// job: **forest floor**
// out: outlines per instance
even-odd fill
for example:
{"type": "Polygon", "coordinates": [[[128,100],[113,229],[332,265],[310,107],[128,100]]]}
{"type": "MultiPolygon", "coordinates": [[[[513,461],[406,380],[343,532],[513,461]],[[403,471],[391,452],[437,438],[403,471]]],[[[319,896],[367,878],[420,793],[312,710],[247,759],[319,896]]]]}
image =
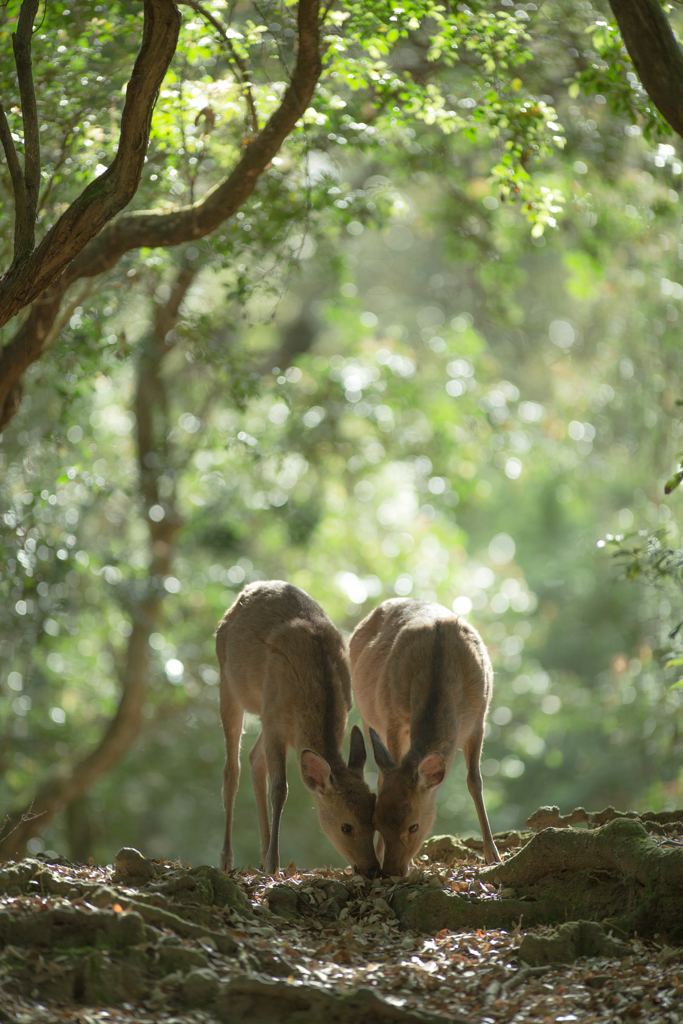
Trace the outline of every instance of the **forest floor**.
{"type": "MultiPolygon", "coordinates": [[[[431,893],[486,911],[502,898],[499,884],[481,879],[483,865],[475,851],[456,842],[434,840],[407,880],[365,880],[344,870],[297,871],[293,863],[279,880],[250,869],[224,875],[213,868],[146,860],[133,852],[120,851],[115,866],[79,865],[46,855],[0,865],[0,1022],[8,1024],[178,1024],[208,1022],[367,1024],[432,1020],[490,1024],[527,1021],[566,1024],[643,1021],[679,1024],[683,1019],[683,949],[668,945],[665,938],[611,938],[607,927],[593,923],[524,929],[524,916],[508,928],[441,929],[431,935],[406,926],[406,906],[431,893]],[[577,927],[589,930],[579,942],[577,927]]],[[[507,861],[530,834],[514,839],[499,837],[507,861]]]]}

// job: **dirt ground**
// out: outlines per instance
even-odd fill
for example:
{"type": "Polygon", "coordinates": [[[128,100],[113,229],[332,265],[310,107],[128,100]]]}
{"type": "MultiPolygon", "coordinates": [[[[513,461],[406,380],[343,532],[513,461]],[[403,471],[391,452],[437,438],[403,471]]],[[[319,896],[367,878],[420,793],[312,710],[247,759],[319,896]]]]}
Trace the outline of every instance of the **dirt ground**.
{"type": "MultiPolygon", "coordinates": [[[[407,880],[366,880],[342,870],[299,872],[292,863],[278,880],[251,869],[222,874],[213,868],[147,860],[134,852],[121,851],[114,866],[81,865],[43,856],[0,865],[0,1023],[73,1022],[112,1024],[175,1024],[212,1021],[269,1024],[404,1022],[435,1019],[487,1024],[528,1021],[588,1024],[637,1021],[672,1024],[683,1022],[683,949],[670,945],[665,934],[641,938],[610,933],[609,921],[525,928],[523,912],[508,928],[441,928],[433,934],[411,927],[411,906],[428,905],[432,896],[458,903],[480,917],[511,894],[510,888],[490,880],[475,849],[450,839],[433,840],[407,880]]],[[[497,837],[508,863],[530,836],[509,834],[497,837]]]]}

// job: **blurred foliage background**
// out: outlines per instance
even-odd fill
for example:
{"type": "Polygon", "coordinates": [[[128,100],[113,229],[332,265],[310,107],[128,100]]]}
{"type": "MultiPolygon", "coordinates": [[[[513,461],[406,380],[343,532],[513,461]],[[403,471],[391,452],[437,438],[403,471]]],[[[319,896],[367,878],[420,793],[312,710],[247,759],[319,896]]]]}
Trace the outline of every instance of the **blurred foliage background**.
{"type": "MultiPolygon", "coordinates": [[[[537,216],[503,179],[504,153],[495,134],[406,113],[361,124],[363,97],[348,82],[321,97],[236,217],[197,245],[127,254],[112,272],[75,291],[49,356],[31,369],[20,412],[1,439],[0,806],[9,809],[29,800],[39,780],[62,773],[96,746],[116,709],[136,613],[153,591],[161,609],[150,630],[149,684],[142,731],[121,761],[28,846],[109,862],[122,844],[155,856],[216,863],[222,835],[221,779],[223,755],[213,634],[220,617],[248,580],[283,578],[307,590],[347,634],[382,598],[405,594],[439,601],[469,618],[485,638],[497,675],[482,764],[493,830],[518,827],[539,804],[645,809],[681,806],[681,695],[667,662],[676,646],[679,592],[623,578],[610,552],[639,530],[679,543],[680,494],[663,495],[680,444],[681,164],[676,145],[645,114],[601,91],[595,7],[579,2],[544,7],[548,26],[563,24],[559,43],[545,26],[511,89],[559,122],[564,147],[548,145],[523,186],[548,206],[537,216]],[[170,524],[166,540],[150,534],[150,524],[170,524]],[[149,569],[159,554],[167,560],[162,575],[149,569]]],[[[201,194],[238,143],[245,108],[222,47],[198,17],[184,24],[184,41],[158,107],[138,206],[201,194]]],[[[112,146],[117,62],[130,59],[136,14],[124,5],[84,20],[80,92],[55,72],[45,86],[47,132],[78,127],[56,173],[84,181],[112,146]]],[[[292,762],[281,850],[301,865],[337,863],[292,762]]],[[[461,755],[440,794],[436,831],[477,833],[461,755]]],[[[258,862],[258,830],[247,767],[237,798],[236,861],[258,862]]],[[[478,105],[470,68],[455,65],[443,71],[459,118],[478,105]]],[[[267,30],[247,24],[251,4],[236,5],[244,49],[267,30]]],[[[427,58],[417,39],[401,41],[402,68],[418,67],[427,58]]],[[[51,27],[43,43],[49,55],[72,46],[70,30],[51,27]]],[[[280,88],[265,80],[253,86],[265,110],[280,88]]],[[[248,719],[243,744],[245,760],[259,727],[248,719]]],[[[288,8],[268,8],[285,38],[288,8]]],[[[506,2],[512,14],[534,17],[535,5],[506,2]]]]}

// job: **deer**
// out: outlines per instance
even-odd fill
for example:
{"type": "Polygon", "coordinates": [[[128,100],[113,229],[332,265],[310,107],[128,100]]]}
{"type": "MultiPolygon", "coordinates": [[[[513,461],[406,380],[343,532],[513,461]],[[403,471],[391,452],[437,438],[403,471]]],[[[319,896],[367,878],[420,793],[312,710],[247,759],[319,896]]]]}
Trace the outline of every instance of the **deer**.
{"type": "Polygon", "coordinates": [[[287,796],[286,760],[288,748],[295,748],[303,781],[313,796],[322,830],[337,850],[359,874],[374,878],[381,873],[375,850],[373,817],[375,797],[362,777],[367,755],[364,739],[357,725],[351,730],[349,764],[345,764],[340,750],[352,701],[350,668],[347,643],[318,603],[296,586],[280,581],[259,581],[247,585],[224,615],[215,634],[220,676],[220,715],[225,736],[226,754],[222,792],[225,815],[225,834],[220,859],[221,870],[230,870],[234,864],[232,841],[234,803],[240,777],[240,749],[244,712],[260,716],[261,730],[248,756],[259,821],[261,863],[266,873],[275,876],[279,870],[279,836],[281,816],[287,796]],[[270,784],[272,826],[268,821],[267,780],[270,784]]]}
{"type": "Polygon", "coordinates": [[[403,877],[434,824],[438,788],[447,776],[458,748],[462,749],[467,767],[467,784],[478,815],[487,863],[500,862],[484,805],[480,763],[485,720],[492,693],[493,672],[486,648],[479,634],[468,622],[437,603],[406,598],[386,599],[357,626],[349,641],[355,699],[380,772],[374,820],[379,834],[377,848],[384,876],[403,877]]]}

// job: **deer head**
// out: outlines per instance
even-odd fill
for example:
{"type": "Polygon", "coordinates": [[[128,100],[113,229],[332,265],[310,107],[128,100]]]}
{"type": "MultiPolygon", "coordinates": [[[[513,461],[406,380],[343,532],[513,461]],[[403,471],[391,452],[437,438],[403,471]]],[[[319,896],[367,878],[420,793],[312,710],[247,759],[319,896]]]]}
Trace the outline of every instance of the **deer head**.
{"type": "Polygon", "coordinates": [[[299,757],[302,779],[314,797],[322,830],[339,853],[351,864],[355,871],[367,877],[376,877],[381,873],[374,847],[374,830],[373,818],[376,798],[364,781],[363,770],[366,759],[365,745],[361,731],[355,725],[351,732],[351,742],[348,766],[341,763],[333,770],[325,758],[311,749],[304,749],[299,757]]]}
{"type": "Polygon", "coordinates": [[[446,761],[439,752],[434,751],[419,759],[410,750],[398,766],[375,731],[370,729],[375,760],[383,778],[377,795],[374,823],[384,841],[383,874],[387,876],[405,876],[411,861],[430,832],[436,815],[436,792],[446,773],[446,761]]]}

